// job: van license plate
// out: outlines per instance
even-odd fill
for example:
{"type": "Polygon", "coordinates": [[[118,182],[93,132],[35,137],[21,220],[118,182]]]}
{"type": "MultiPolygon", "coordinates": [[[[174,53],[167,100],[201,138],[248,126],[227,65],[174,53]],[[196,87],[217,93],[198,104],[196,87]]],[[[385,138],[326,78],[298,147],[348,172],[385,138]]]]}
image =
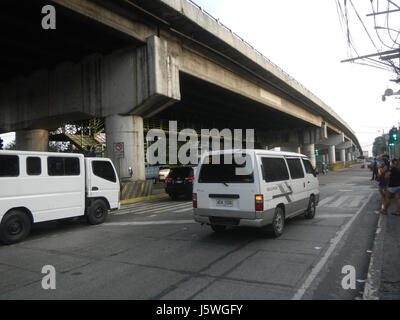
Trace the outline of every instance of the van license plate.
{"type": "Polygon", "coordinates": [[[233,207],[233,200],[217,200],[216,203],[217,206],[224,207],[233,207]]]}

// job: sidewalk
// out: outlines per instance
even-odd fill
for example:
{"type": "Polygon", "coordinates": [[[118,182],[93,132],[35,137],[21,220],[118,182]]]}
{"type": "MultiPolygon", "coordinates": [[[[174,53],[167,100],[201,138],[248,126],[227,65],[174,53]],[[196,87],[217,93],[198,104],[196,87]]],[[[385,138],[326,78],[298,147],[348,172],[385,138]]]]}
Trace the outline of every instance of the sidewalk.
{"type": "Polygon", "coordinates": [[[388,211],[388,216],[380,215],[374,242],[373,250],[370,263],[367,282],[365,287],[363,299],[366,300],[400,300],[400,217],[389,214],[397,209],[392,198],[392,203],[388,211]]]}

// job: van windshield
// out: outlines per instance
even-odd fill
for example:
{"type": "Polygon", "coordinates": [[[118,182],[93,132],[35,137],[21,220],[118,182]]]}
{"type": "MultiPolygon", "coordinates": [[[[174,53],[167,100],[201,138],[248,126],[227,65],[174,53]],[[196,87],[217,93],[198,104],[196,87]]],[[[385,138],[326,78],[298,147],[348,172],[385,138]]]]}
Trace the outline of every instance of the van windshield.
{"type": "Polygon", "coordinates": [[[219,157],[219,164],[213,163],[212,160],[212,156],[208,157],[201,167],[198,183],[254,183],[254,177],[250,157],[246,155],[246,160],[243,164],[239,164],[235,163],[235,159],[236,158],[232,157],[232,164],[224,164],[224,157],[223,155],[219,157]]]}

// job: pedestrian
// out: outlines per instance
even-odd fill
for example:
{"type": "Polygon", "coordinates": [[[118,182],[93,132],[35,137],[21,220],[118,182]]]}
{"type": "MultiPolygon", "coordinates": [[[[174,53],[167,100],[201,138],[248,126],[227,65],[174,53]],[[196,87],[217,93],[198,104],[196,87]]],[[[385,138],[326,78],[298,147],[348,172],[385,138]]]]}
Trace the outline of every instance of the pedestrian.
{"type": "Polygon", "coordinates": [[[374,161],[372,167],[372,177],[371,181],[372,181],[376,180],[378,171],[378,163],[376,158],[374,158],[374,161]]]}
{"type": "Polygon", "coordinates": [[[90,157],[97,157],[96,150],[95,146],[94,145],[91,149],[90,157]]]}
{"type": "Polygon", "coordinates": [[[327,167],[327,165],[324,161],[322,164],[322,171],[324,175],[326,175],[328,170],[327,167]]]}
{"type": "Polygon", "coordinates": [[[91,147],[89,146],[87,146],[86,149],[87,150],[84,154],[85,157],[90,157],[91,149],[91,147]]]}
{"type": "Polygon", "coordinates": [[[87,146],[87,152],[83,155],[86,157],[96,157],[97,155],[95,151],[95,147],[87,146]]]}
{"type": "Polygon", "coordinates": [[[382,158],[378,172],[379,187],[379,191],[381,195],[382,199],[382,206],[383,206],[385,198],[385,194],[387,189],[388,181],[389,180],[385,178],[386,173],[390,170],[390,165],[388,159],[382,158]]]}
{"type": "Polygon", "coordinates": [[[396,203],[396,211],[392,213],[393,215],[400,216],[400,161],[397,159],[392,159],[392,168],[386,172],[385,177],[389,181],[387,189],[385,195],[384,206],[380,213],[386,215],[391,201],[391,197],[394,196],[396,203]]]}

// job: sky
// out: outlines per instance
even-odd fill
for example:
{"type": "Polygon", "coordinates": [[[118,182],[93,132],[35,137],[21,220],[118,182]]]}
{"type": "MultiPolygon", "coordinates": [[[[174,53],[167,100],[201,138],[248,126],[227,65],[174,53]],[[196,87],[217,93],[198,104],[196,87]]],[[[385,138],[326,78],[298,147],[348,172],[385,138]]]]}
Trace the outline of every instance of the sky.
{"type": "MultiPolygon", "coordinates": [[[[340,61],[349,58],[349,49],[340,22],[335,0],[308,0],[304,1],[290,0],[193,0],[200,6],[240,36],[333,109],[343,120],[347,122],[356,134],[362,147],[371,153],[373,141],[383,130],[387,133],[393,125],[398,126],[400,121],[400,101],[392,97],[387,98],[386,102],[382,102],[382,95],[388,87],[397,92],[400,86],[388,80],[396,78],[393,73],[370,67],[349,63],[341,63],[340,61]]],[[[351,27],[353,39],[360,55],[376,53],[365,32],[350,7],[348,12],[352,22],[351,27]]],[[[366,18],[366,14],[371,12],[370,1],[360,0],[352,0],[364,19],[371,24],[373,19],[366,18]]],[[[10,133],[2,136],[6,144],[14,139],[14,134],[10,133]]],[[[400,18],[400,12],[392,14],[392,18],[400,18]]]]}

